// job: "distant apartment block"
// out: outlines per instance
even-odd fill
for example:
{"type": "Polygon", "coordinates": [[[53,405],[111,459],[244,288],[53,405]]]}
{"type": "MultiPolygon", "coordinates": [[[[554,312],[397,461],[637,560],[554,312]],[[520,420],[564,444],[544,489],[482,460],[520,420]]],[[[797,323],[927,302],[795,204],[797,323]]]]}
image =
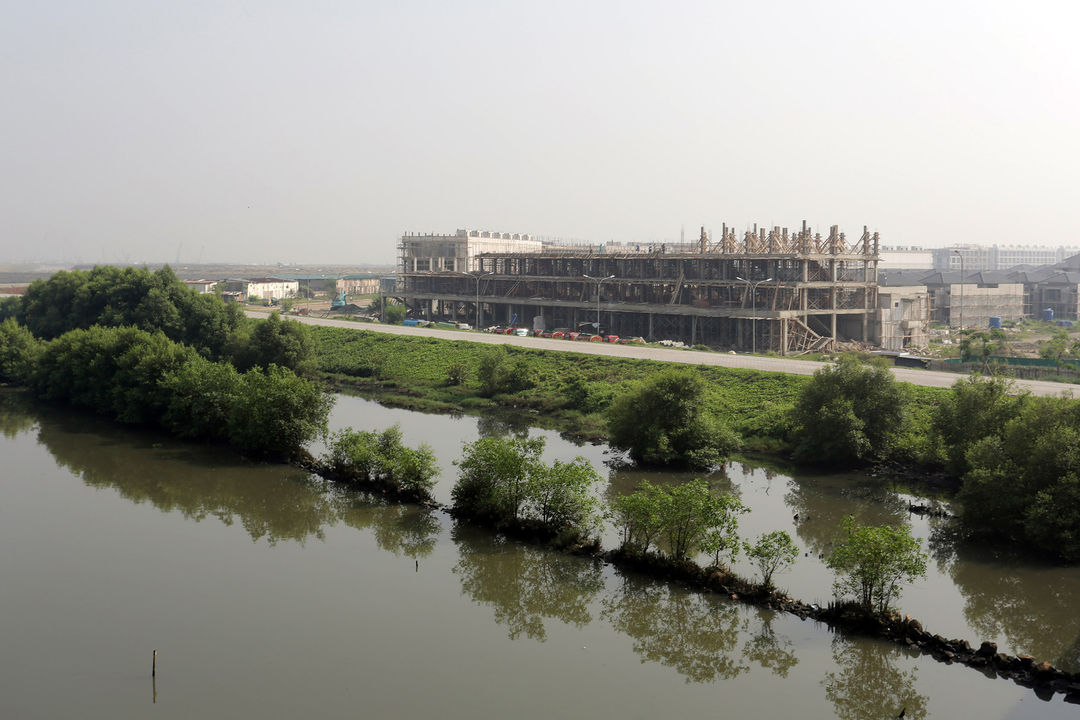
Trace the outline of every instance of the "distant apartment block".
{"type": "Polygon", "coordinates": [[[933,249],[933,269],[943,271],[963,269],[966,273],[984,270],[1007,270],[1020,265],[1039,266],[1060,263],[1066,258],[1080,253],[1080,248],[1040,246],[984,246],[972,244],[965,244],[933,249]]]}

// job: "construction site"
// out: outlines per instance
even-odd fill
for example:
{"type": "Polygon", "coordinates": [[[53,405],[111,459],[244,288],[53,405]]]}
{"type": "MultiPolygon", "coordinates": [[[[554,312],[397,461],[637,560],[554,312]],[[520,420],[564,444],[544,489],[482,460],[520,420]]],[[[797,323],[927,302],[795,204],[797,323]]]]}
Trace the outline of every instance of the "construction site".
{"type": "Polygon", "coordinates": [[[459,230],[455,235],[402,236],[400,245],[400,282],[395,294],[417,318],[543,329],[564,328],[729,349],[790,355],[832,350],[838,341],[877,342],[879,235],[866,230],[852,242],[833,225],[826,236],[812,231],[804,222],[797,232],[780,227],[747,230],[740,235],[725,225],[717,239],[710,238],[703,227],[698,242],[575,247],[541,244],[529,237],[531,247],[474,252],[466,246],[466,257],[447,262],[440,257],[461,251],[461,245],[476,232],[459,230]]]}

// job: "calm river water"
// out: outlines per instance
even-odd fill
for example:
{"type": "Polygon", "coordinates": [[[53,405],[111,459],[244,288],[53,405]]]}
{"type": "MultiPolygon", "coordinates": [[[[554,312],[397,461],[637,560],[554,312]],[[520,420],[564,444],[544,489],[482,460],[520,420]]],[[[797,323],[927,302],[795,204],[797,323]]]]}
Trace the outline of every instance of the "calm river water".
{"type": "MultiPolygon", "coordinates": [[[[28,404],[19,396],[0,392],[0,718],[253,717],[643,718],[700,716],[832,718],[945,717],[1076,717],[1078,708],[963,667],[947,666],[884,643],[840,638],[817,624],[626,575],[594,562],[501,541],[488,533],[458,526],[442,513],[372,503],[362,495],[339,491],[288,467],[250,464],[231,454],[28,404]],[[153,649],[158,649],[158,677],[149,677],[153,649]]],[[[905,523],[935,543],[931,577],[906,592],[899,604],[933,631],[974,641],[986,638],[1065,666],[1078,663],[1076,603],[1080,574],[956,548],[925,520],[907,514],[907,499],[882,482],[855,476],[791,477],[735,463],[711,479],[716,487],[736,491],[753,510],[740,522],[744,536],[786,527],[809,555],[778,581],[797,597],[826,601],[831,581],[816,555],[826,551],[841,517],[851,512],[869,520],[905,523]]],[[[421,415],[342,396],[334,410],[333,425],[377,430],[398,421],[408,442],[432,444],[445,471],[436,494],[447,499],[462,442],[513,429],[500,420],[421,415]]],[[[574,447],[552,433],[530,431],[547,437],[550,457],[586,456],[608,477],[602,446],[574,447]]],[[[631,490],[641,473],[614,473],[603,493],[631,490]]]]}

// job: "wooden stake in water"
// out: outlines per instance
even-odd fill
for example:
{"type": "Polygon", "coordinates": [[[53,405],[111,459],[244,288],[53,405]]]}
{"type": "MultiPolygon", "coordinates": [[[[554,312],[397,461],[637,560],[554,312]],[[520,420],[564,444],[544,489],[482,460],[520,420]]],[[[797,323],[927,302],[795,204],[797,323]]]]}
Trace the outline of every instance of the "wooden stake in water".
{"type": "Polygon", "coordinates": [[[153,652],[152,676],[152,677],[156,677],[156,667],[157,651],[156,648],[153,652]]]}

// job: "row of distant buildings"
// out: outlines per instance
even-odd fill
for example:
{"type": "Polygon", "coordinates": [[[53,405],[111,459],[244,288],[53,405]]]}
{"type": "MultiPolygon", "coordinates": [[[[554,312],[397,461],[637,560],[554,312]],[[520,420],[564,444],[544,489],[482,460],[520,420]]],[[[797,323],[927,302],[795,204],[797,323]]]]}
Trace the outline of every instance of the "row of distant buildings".
{"type": "Polygon", "coordinates": [[[314,293],[345,293],[349,295],[362,295],[377,294],[387,281],[382,276],[366,274],[340,276],[324,275],[291,275],[284,277],[266,277],[242,279],[209,280],[184,280],[185,284],[201,293],[212,293],[220,291],[225,299],[244,302],[251,298],[258,298],[266,300],[278,300],[302,296],[301,287],[309,291],[306,295],[314,293]]]}
{"type": "Polygon", "coordinates": [[[877,233],[864,232],[850,238],[833,225],[824,235],[803,224],[798,229],[755,227],[740,234],[726,226],[713,238],[703,230],[695,242],[647,244],[587,244],[536,238],[526,234],[461,229],[449,234],[405,234],[399,239],[399,286],[396,294],[418,318],[539,327],[595,328],[604,332],[727,348],[771,350],[784,355],[834,347],[837,342],[854,340],[895,350],[926,346],[933,322],[952,327],[987,327],[993,318],[1006,322],[1053,311],[1055,318],[1076,319],[1080,308],[1080,258],[1069,258],[1079,249],[964,245],[930,250],[882,247],[877,233]]]}
{"type": "Polygon", "coordinates": [[[1034,267],[1057,264],[1080,252],[1080,248],[1059,246],[999,245],[958,244],[940,248],[899,247],[881,247],[879,269],[963,270],[968,272],[990,270],[1007,270],[1023,265],[1034,267]]]}

